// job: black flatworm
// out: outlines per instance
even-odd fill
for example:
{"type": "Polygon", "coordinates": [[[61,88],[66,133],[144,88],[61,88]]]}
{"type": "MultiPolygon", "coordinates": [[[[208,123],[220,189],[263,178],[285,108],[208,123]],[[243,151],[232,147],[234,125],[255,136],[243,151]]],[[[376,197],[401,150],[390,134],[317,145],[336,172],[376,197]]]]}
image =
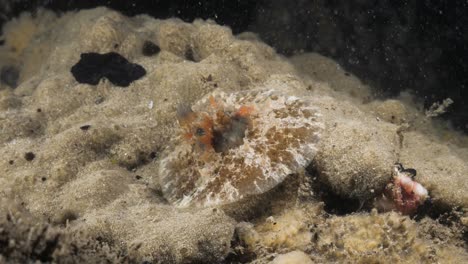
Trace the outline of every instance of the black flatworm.
{"type": "Polygon", "coordinates": [[[126,58],[117,53],[113,52],[102,54],[90,52],[92,53],[82,53],[80,57],[80,61],[71,68],[71,72],[76,80],[80,83],[84,83],[93,85],[97,85],[101,78],[105,77],[112,83],[117,86],[126,87],[130,85],[130,83],[141,78],[146,74],[146,70],[141,66],[137,64],[129,62],[126,58]]]}

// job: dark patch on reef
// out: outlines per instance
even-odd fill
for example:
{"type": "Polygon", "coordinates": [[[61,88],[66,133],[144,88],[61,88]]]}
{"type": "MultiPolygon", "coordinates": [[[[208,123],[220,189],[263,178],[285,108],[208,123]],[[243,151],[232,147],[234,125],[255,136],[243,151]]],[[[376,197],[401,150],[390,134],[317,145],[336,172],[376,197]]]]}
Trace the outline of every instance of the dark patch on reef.
{"type": "Polygon", "coordinates": [[[92,126],[90,125],[84,125],[79,128],[84,131],[90,130],[88,129],[92,126]]]}
{"type": "Polygon", "coordinates": [[[32,152],[28,152],[26,153],[25,153],[24,157],[27,161],[31,161],[34,160],[35,156],[36,155],[32,152]]]}
{"type": "Polygon", "coordinates": [[[102,54],[94,53],[82,53],[80,57],[80,61],[71,68],[71,72],[75,78],[80,83],[84,83],[93,85],[97,85],[101,79],[105,77],[112,83],[117,86],[125,87],[129,86],[132,82],[141,78],[146,74],[146,70],[141,66],[137,64],[131,63],[125,58],[119,54],[114,52],[102,54]]]}
{"type": "Polygon", "coordinates": [[[155,55],[159,53],[161,49],[154,43],[150,41],[145,41],[143,45],[142,52],[144,56],[151,56],[155,55]]]}
{"type": "Polygon", "coordinates": [[[194,55],[193,49],[191,47],[187,47],[185,52],[184,55],[185,59],[191,61],[196,62],[194,55]]]}
{"type": "Polygon", "coordinates": [[[0,81],[5,84],[11,87],[12,88],[16,88],[18,79],[19,79],[19,71],[16,67],[12,66],[3,66],[0,71],[0,81]]]}
{"type": "Polygon", "coordinates": [[[357,199],[348,198],[342,197],[332,192],[330,188],[321,184],[317,184],[314,189],[318,194],[320,198],[324,203],[324,209],[327,213],[335,215],[346,215],[354,213],[362,210],[366,211],[369,209],[367,205],[364,205],[364,202],[357,199]]]}

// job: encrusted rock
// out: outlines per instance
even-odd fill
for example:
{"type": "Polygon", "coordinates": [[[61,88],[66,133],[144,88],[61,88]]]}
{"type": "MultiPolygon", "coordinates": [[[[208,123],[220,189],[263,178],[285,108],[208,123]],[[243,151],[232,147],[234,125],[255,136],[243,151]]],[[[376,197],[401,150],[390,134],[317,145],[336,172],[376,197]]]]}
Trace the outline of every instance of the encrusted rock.
{"type": "Polygon", "coordinates": [[[319,151],[314,162],[315,167],[319,173],[319,179],[330,187],[333,192],[343,197],[357,199],[364,201],[373,197],[384,188],[391,178],[393,165],[397,159],[397,145],[396,127],[390,124],[368,120],[368,122],[357,120],[346,120],[334,117],[335,124],[328,126],[324,135],[323,139],[319,145],[319,151]]]}

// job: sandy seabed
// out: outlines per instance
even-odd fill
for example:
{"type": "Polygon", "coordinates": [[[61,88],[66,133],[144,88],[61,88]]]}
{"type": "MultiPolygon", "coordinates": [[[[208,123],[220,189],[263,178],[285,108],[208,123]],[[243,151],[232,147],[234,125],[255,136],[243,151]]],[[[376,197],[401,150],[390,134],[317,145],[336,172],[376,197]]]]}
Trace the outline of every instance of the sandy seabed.
{"type": "MultiPolygon", "coordinates": [[[[4,26],[0,54],[2,81],[0,87],[0,262],[11,263],[30,261],[65,263],[134,263],[146,261],[157,263],[452,263],[468,263],[467,243],[468,213],[468,139],[445,124],[428,117],[410,93],[392,99],[375,98],[371,89],[331,60],[317,54],[310,53],[284,58],[250,32],[234,36],[229,28],[217,25],[211,21],[196,20],[190,24],[177,19],[159,20],[143,15],[129,18],[104,7],[59,15],[41,9],[36,15],[24,14],[4,26]],[[286,174],[253,191],[246,185],[236,189],[250,191],[238,201],[211,206],[181,206],[169,199],[166,186],[161,185],[161,163],[181,142],[177,110],[180,105],[200,105],[200,100],[217,91],[227,94],[248,93],[267,89],[305,101],[319,113],[315,132],[320,135],[320,141],[310,141],[313,151],[300,161],[311,161],[309,165],[298,168],[299,161],[283,170],[286,174]],[[115,52],[145,69],[146,74],[126,87],[116,86],[105,77],[96,85],[78,83],[71,71],[81,53],[101,53],[115,52]],[[417,171],[416,180],[429,190],[430,201],[422,206],[415,215],[407,216],[397,212],[373,208],[392,176],[392,167],[397,162],[417,171]],[[145,47],[149,41],[156,46],[149,55],[145,47]]],[[[188,176],[186,188],[195,189],[202,180],[192,182],[188,176]]],[[[275,137],[279,143],[290,144],[287,137],[275,137]]],[[[184,168],[173,166],[171,175],[176,175],[184,168]]],[[[270,162],[273,157],[255,157],[270,162]]]]}

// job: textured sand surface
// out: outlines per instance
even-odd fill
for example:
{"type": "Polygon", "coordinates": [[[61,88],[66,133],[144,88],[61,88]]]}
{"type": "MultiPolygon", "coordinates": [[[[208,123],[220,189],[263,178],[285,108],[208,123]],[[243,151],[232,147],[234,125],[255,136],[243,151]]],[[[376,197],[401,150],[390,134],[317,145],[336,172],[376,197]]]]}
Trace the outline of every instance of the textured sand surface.
{"type": "MultiPolygon", "coordinates": [[[[317,54],[305,54],[286,59],[248,33],[234,37],[229,29],[201,19],[188,24],[176,19],[158,20],[143,15],[130,18],[103,7],[59,16],[40,10],[36,16],[25,14],[4,26],[5,45],[0,46],[0,67],[14,66],[19,72],[15,87],[0,82],[0,213],[21,216],[34,220],[24,221],[16,236],[20,236],[36,223],[50,224],[55,231],[70,234],[86,233],[94,240],[107,244],[113,250],[120,250],[134,259],[170,263],[205,261],[214,263],[223,261],[293,263],[294,259],[322,262],[336,261],[431,262],[444,261],[458,263],[468,260],[466,249],[468,194],[468,140],[463,136],[426,117],[408,95],[384,101],[373,98],[371,89],[345,72],[332,61],[317,54]],[[283,196],[259,200],[254,203],[221,208],[177,208],[164,197],[160,183],[159,164],[180,134],[177,118],[177,107],[182,104],[193,105],[216,88],[228,93],[252,90],[260,87],[270,87],[282,93],[303,98],[320,111],[324,127],[314,160],[307,171],[299,169],[278,183],[277,192],[292,182],[299,182],[299,187],[283,196]],[[379,196],[391,178],[392,167],[396,161],[418,171],[416,179],[427,188],[433,202],[418,221],[395,213],[368,212],[373,199],[379,196]],[[69,71],[84,52],[116,52],[145,68],[146,75],[125,88],[117,87],[104,78],[98,85],[79,84],[69,71]],[[362,211],[344,216],[326,214],[320,191],[313,188],[317,184],[344,201],[358,200],[363,204],[362,211]],[[162,51],[152,56],[144,56],[142,50],[146,40],[157,44],[162,51]],[[446,220],[433,221],[442,211],[446,220]],[[240,217],[233,211],[248,208],[240,217]]],[[[56,243],[71,244],[65,238],[56,243]]]]}

